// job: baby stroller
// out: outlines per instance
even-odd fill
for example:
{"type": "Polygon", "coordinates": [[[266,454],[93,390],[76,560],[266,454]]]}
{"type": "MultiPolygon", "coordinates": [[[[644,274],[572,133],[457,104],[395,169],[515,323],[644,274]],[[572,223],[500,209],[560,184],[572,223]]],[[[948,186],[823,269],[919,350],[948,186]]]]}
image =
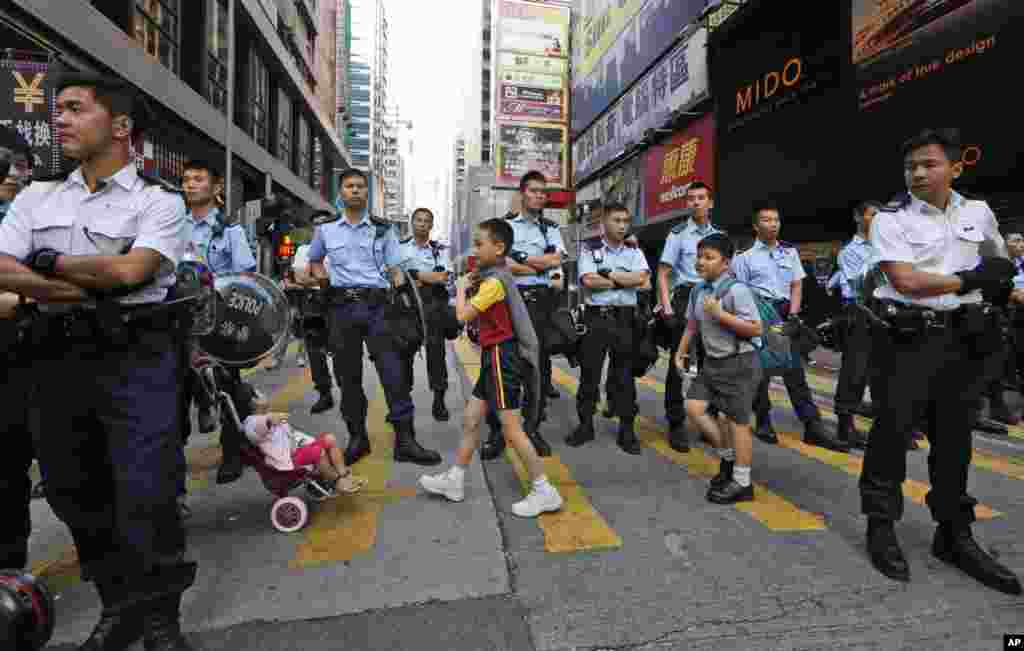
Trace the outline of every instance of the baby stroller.
{"type": "MultiPolygon", "coordinates": [[[[199,376],[202,389],[218,408],[222,430],[221,435],[239,442],[242,465],[256,470],[267,489],[276,499],[271,508],[271,522],[276,529],[285,533],[297,532],[308,522],[309,510],[306,500],[289,494],[304,487],[309,498],[319,501],[334,495],[315,470],[300,468],[290,471],[281,471],[269,466],[260,450],[246,439],[243,422],[252,412],[257,392],[241,378],[240,369],[253,367],[273,352],[287,335],[291,320],[288,300],[280,288],[270,279],[256,273],[220,274],[215,279],[203,322],[194,328],[199,350],[192,360],[192,370],[199,376]]],[[[197,274],[194,262],[189,268],[179,268],[179,282],[197,274]]]]}

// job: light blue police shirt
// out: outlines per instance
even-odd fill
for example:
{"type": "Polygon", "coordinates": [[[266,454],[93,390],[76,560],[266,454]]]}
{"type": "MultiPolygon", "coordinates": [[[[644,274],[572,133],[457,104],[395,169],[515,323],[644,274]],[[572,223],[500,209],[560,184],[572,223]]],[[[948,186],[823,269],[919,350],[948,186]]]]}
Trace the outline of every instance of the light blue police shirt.
{"type": "Polygon", "coordinates": [[[401,267],[407,271],[433,272],[437,266],[442,266],[447,273],[452,271],[451,263],[447,248],[444,245],[430,240],[425,246],[420,246],[414,237],[400,242],[401,267]]]}
{"type": "Polygon", "coordinates": [[[227,225],[218,236],[214,236],[214,230],[221,212],[219,208],[213,208],[204,219],[197,220],[189,211],[187,219],[188,240],[191,244],[194,254],[207,264],[213,273],[233,273],[255,271],[257,265],[242,224],[227,225]]]}
{"type": "Polygon", "coordinates": [[[695,269],[695,265],[697,258],[697,247],[701,239],[715,233],[722,232],[709,221],[702,225],[696,224],[691,218],[681,227],[673,228],[665,242],[660,262],[672,267],[670,290],[674,290],[682,284],[692,285],[704,282],[695,269]]]}
{"type": "MultiPolygon", "coordinates": [[[[617,248],[612,247],[606,240],[602,240],[600,249],[585,248],[581,253],[578,263],[578,279],[582,287],[583,275],[597,273],[599,269],[609,269],[614,272],[650,272],[645,255],[639,247],[631,247],[624,243],[617,248]]],[[[586,289],[586,304],[597,306],[637,306],[638,288],[623,288],[621,289],[586,289]]]]}
{"type": "Polygon", "coordinates": [[[751,287],[759,295],[772,301],[791,300],[791,282],[802,280],[806,275],[798,251],[795,247],[780,242],[770,247],[760,240],[756,240],[754,246],[733,258],[732,273],[740,281],[751,287]]]}
{"type": "MultiPolygon", "coordinates": [[[[545,249],[549,246],[554,246],[559,254],[564,256],[566,252],[558,224],[549,220],[544,220],[543,230],[540,222],[519,214],[508,222],[513,227],[514,240],[512,250],[522,252],[532,257],[545,255],[545,249]]],[[[517,286],[542,287],[551,287],[551,279],[548,271],[540,274],[528,275],[515,275],[517,286]]]]}
{"type": "Polygon", "coordinates": [[[309,251],[309,261],[326,265],[332,287],[361,287],[390,288],[390,282],[386,275],[386,268],[401,265],[402,260],[399,242],[394,227],[389,226],[383,235],[377,236],[377,225],[370,219],[369,212],[365,211],[361,220],[355,224],[350,223],[344,214],[339,220],[316,227],[309,251]]]}
{"type": "Polygon", "coordinates": [[[858,285],[857,280],[862,274],[865,265],[871,256],[873,249],[869,241],[858,234],[845,246],[841,250],[838,256],[838,263],[840,276],[839,284],[844,302],[855,302],[859,297],[857,290],[858,285]]]}
{"type": "Polygon", "coordinates": [[[1024,257],[1012,258],[1010,258],[1017,270],[1017,275],[1014,276],[1013,281],[1013,285],[1015,289],[1024,288],[1024,257]]]}

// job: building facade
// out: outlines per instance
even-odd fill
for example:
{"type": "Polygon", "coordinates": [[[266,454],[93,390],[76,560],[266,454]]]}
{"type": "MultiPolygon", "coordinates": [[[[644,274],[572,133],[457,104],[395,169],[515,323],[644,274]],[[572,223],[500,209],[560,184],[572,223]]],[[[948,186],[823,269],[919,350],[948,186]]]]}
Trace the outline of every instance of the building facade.
{"type": "MultiPolygon", "coordinates": [[[[347,153],[335,130],[334,113],[326,110],[320,93],[335,93],[331,79],[318,78],[320,39],[333,40],[333,32],[323,29],[317,0],[102,0],[13,0],[0,6],[0,33],[9,50],[1,71],[5,79],[32,70],[44,97],[51,93],[55,59],[71,69],[115,75],[131,83],[146,95],[156,115],[155,125],[135,147],[139,166],[177,184],[187,159],[205,157],[232,171],[226,194],[229,211],[250,224],[258,214],[258,201],[271,193],[288,195],[307,205],[326,208],[336,188],[336,178],[322,172],[347,164],[347,153]],[[227,150],[233,153],[228,167],[227,150]]],[[[34,139],[37,149],[47,148],[52,166],[62,165],[58,145],[34,139]]],[[[0,107],[14,123],[25,122],[18,105],[0,107]]],[[[36,123],[48,127],[48,110],[34,112],[36,123]]]]}

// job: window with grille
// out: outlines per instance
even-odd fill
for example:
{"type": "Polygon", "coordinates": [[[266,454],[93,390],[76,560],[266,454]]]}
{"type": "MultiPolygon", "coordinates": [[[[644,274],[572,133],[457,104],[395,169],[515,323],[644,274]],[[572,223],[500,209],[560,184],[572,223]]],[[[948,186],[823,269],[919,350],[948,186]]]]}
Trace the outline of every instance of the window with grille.
{"type": "Polygon", "coordinates": [[[254,140],[264,148],[268,148],[268,119],[270,95],[269,82],[269,71],[255,49],[250,50],[249,81],[248,88],[249,92],[248,105],[250,109],[250,116],[249,131],[254,140]]]}
{"type": "Polygon", "coordinates": [[[227,0],[212,0],[211,4],[210,19],[207,42],[207,99],[222,112],[226,112],[227,108],[228,60],[228,15],[227,0]]]}
{"type": "Polygon", "coordinates": [[[278,102],[277,157],[290,168],[292,168],[292,124],[292,103],[289,97],[285,91],[279,89],[278,94],[278,102]]]}
{"type": "Polygon", "coordinates": [[[310,135],[308,123],[305,117],[300,115],[297,122],[296,153],[297,163],[294,169],[300,178],[307,183],[311,183],[310,154],[310,135]]]}
{"type": "Polygon", "coordinates": [[[179,74],[179,45],[180,41],[179,10],[179,0],[135,0],[133,23],[135,40],[141,44],[146,53],[155,58],[175,74],[179,74]]]}

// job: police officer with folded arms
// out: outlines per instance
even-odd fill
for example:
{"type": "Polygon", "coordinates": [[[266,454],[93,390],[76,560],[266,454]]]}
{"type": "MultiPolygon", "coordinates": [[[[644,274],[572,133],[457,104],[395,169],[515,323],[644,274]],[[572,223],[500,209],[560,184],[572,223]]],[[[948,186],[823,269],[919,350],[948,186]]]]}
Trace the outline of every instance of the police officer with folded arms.
{"type": "Polygon", "coordinates": [[[649,269],[644,253],[636,246],[623,241],[632,221],[628,208],[619,203],[605,204],[603,215],[604,237],[596,242],[590,242],[579,258],[579,282],[586,290],[585,320],[587,331],[580,344],[581,384],[577,397],[577,408],[580,424],[566,440],[567,445],[577,447],[595,439],[593,416],[598,401],[601,376],[606,356],[616,355],[615,363],[610,363],[609,373],[617,373],[614,385],[619,392],[613,401],[620,421],[617,444],[625,452],[636,455],[642,451],[634,429],[636,394],[632,370],[633,332],[637,306],[637,291],[649,280],[649,269]]]}
{"type": "Polygon", "coordinates": [[[330,311],[330,346],[335,362],[334,369],[341,392],[341,412],[350,434],[344,462],[351,465],[372,451],[366,424],[368,403],[362,384],[364,342],[369,352],[381,381],[389,409],[388,421],[393,425],[396,435],[394,461],[430,465],[440,464],[441,458],[437,452],[425,449],[417,443],[413,422],[414,408],[407,376],[407,364],[404,354],[397,349],[391,327],[386,318],[390,286],[400,282],[401,249],[394,226],[370,215],[367,204],[368,178],[364,172],[351,168],[341,173],[341,190],[337,205],[339,220],[317,226],[309,249],[309,260],[314,274],[327,288],[330,311]]]}
{"type": "MultiPolygon", "coordinates": [[[[1008,259],[994,213],[984,201],[969,200],[953,190],[951,185],[963,172],[962,151],[957,131],[928,129],[911,138],[901,148],[908,196],[896,205],[877,214],[869,235],[885,280],[873,292],[873,306],[888,326],[874,328],[874,376],[872,386],[876,412],[859,481],[863,513],[868,517],[867,546],[872,563],[883,575],[908,582],[910,571],[895,534],[894,523],[902,518],[904,500],[901,486],[906,477],[905,440],[921,410],[925,412],[931,447],[928,460],[931,489],[925,500],[937,525],[931,553],[990,587],[1011,594],[1021,594],[1020,580],[976,542],[971,531],[976,501],[966,493],[972,448],[972,430],[987,361],[1003,345],[999,334],[1001,305],[1010,298],[1015,267],[1008,259]]],[[[1022,292],[1014,292],[1011,299],[1018,303],[1022,292]]]]}
{"type": "MultiPolygon", "coordinates": [[[[447,421],[450,417],[445,401],[448,382],[444,328],[449,299],[448,284],[451,272],[451,265],[447,249],[443,244],[429,239],[434,220],[433,212],[426,208],[417,208],[411,216],[413,236],[401,241],[402,248],[400,256],[403,260],[403,267],[413,279],[423,303],[427,324],[426,341],[427,369],[430,388],[434,395],[432,414],[437,421],[447,421]]],[[[414,354],[407,357],[408,382],[411,388],[414,382],[413,366],[414,354]]]]}
{"type": "MultiPolygon", "coordinates": [[[[739,281],[747,284],[758,295],[771,302],[781,317],[798,323],[803,300],[802,281],[807,275],[800,260],[799,251],[792,245],[778,239],[781,228],[781,220],[779,208],[769,201],[756,204],[753,211],[753,226],[756,238],[752,247],[735,257],[732,267],[733,274],[739,281]]],[[[799,365],[795,368],[787,371],[782,376],[792,404],[805,429],[803,439],[805,443],[845,452],[850,448],[824,429],[819,410],[813,401],[803,365],[799,365]]],[[[762,378],[753,406],[757,419],[756,437],[771,444],[777,443],[777,436],[771,422],[771,404],[769,393],[770,376],[762,378]]]]}
{"type": "Polygon", "coordinates": [[[148,651],[190,650],[180,630],[179,611],[182,593],[194,582],[196,565],[184,561],[185,537],[176,504],[176,471],[180,432],[178,400],[180,381],[177,324],[170,309],[160,308],[175,280],[175,268],[185,248],[185,205],[180,195],[136,171],[131,142],[142,102],[135,90],[116,79],[69,73],[57,82],[53,119],[64,154],[78,163],[77,169],[59,178],[34,182],[16,198],[0,228],[0,288],[38,301],[46,315],[33,327],[35,394],[32,425],[36,449],[47,482],[46,495],[55,513],[72,531],[83,578],[96,584],[103,606],[102,618],[82,650],[126,649],[142,637],[148,651]]]}
{"type": "MultiPolygon", "coordinates": [[[[566,252],[558,223],[543,217],[543,210],[547,203],[547,180],[541,172],[529,171],[521,177],[519,188],[522,197],[523,211],[508,220],[514,231],[514,249],[508,257],[509,270],[516,278],[517,285],[526,304],[541,346],[540,360],[542,384],[539,396],[527,396],[527,400],[538,400],[539,412],[543,421],[548,398],[552,391],[550,386],[552,370],[547,340],[555,305],[549,271],[562,265],[566,252]]],[[[549,456],[552,452],[550,446],[539,432],[527,432],[540,456],[549,456]]]]}
{"type": "Polygon", "coordinates": [[[868,238],[871,222],[880,207],[877,202],[865,201],[858,204],[854,211],[854,219],[857,225],[857,234],[840,251],[838,257],[838,282],[844,314],[841,369],[834,397],[834,404],[838,419],[837,438],[850,446],[863,448],[866,444],[866,437],[855,428],[854,417],[862,402],[868,379],[871,344],[869,321],[856,304],[863,303],[860,280],[865,267],[872,255],[872,248],[868,238]]]}
{"type": "MultiPolygon", "coordinates": [[[[673,348],[671,353],[673,360],[686,327],[686,309],[692,289],[703,281],[695,270],[698,243],[706,236],[720,231],[711,222],[711,211],[714,205],[710,187],[701,181],[692,182],[686,192],[687,204],[693,211],[690,218],[673,227],[666,240],[658,266],[658,297],[662,316],[673,323],[672,334],[673,348]]],[[[680,452],[689,452],[689,443],[685,426],[686,418],[682,376],[674,364],[669,364],[666,381],[665,407],[669,428],[668,440],[671,447],[680,452]]],[[[696,342],[697,358],[700,363],[703,352],[700,342],[696,342]]]]}
{"type": "MultiPolygon", "coordinates": [[[[207,265],[214,274],[234,273],[255,271],[257,266],[242,223],[230,223],[222,210],[223,180],[219,170],[206,160],[194,159],[186,163],[182,178],[187,208],[187,253],[207,265]]],[[[241,459],[241,433],[232,428],[224,428],[221,437],[223,457],[217,476],[218,484],[230,483],[241,477],[243,470],[241,459]]],[[[217,426],[212,416],[212,405],[205,400],[194,373],[186,373],[186,396],[199,399],[198,419],[201,433],[213,431],[217,426]]],[[[241,383],[240,369],[229,369],[236,383],[241,383]]],[[[191,429],[191,420],[185,425],[191,429]]]]}

